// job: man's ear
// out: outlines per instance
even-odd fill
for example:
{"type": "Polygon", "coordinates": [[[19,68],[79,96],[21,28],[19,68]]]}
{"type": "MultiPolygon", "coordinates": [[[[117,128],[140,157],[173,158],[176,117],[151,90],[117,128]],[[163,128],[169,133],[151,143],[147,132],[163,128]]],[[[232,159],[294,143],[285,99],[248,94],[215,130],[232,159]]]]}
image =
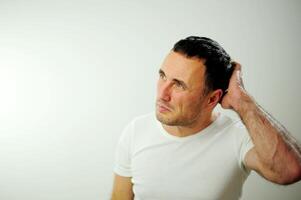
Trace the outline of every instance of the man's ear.
{"type": "Polygon", "coordinates": [[[223,93],[224,92],[220,89],[218,89],[214,91],[209,94],[208,103],[208,104],[210,107],[214,107],[218,104],[222,97],[223,93]]]}

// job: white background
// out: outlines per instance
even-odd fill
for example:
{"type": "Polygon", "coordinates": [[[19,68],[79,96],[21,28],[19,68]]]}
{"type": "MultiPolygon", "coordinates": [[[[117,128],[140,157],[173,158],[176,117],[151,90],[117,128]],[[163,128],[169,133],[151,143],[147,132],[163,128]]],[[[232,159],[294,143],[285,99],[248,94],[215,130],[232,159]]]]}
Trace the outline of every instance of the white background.
{"type": "MultiPolygon", "coordinates": [[[[112,185],[114,154],[117,141],[124,126],[135,116],[154,110],[155,91],[158,69],[163,59],[176,41],[191,35],[206,36],[217,40],[234,59],[242,63],[245,86],[261,105],[286,126],[297,139],[301,142],[300,125],[300,102],[301,14],[301,2],[296,0],[268,1],[137,1],[73,1],[69,0],[57,1],[18,1],[0,0],[0,200],[86,200],[109,199],[112,185]]],[[[244,186],[243,200],[262,199],[266,200],[301,199],[301,182],[288,186],[277,186],[259,177],[256,173],[252,173],[244,186]]]]}

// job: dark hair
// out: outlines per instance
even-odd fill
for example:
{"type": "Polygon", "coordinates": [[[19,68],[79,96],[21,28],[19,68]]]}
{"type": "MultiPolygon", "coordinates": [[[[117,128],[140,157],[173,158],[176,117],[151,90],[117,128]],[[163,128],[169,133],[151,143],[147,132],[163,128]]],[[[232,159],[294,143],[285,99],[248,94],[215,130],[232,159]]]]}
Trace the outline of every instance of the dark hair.
{"type": "Polygon", "coordinates": [[[182,54],[189,58],[195,57],[200,59],[204,59],[204,64],[206,68],[205,71],[205,89],[204,93],[206,94],[211,91],[218,89],[222,89],[224,94],[227,87],[228,89],[229,80],[231,76],[233,69],[230,56],[227,53],[217,42],[209,38],[203,37],[191,36],[177,42],[172,49],[174,51],[182,54]]]}

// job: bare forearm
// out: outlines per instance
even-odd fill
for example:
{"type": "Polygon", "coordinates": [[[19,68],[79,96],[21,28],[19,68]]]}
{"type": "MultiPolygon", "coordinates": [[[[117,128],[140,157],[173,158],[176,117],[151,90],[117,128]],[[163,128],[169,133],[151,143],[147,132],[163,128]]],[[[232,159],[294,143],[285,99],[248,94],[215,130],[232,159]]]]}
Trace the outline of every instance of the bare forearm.
{"type": "Polygon", "coordinates": [[[236,109],[237,113],[239,114],[248,130],[254,144],[255,148],[254,148],[261,163],[268,169],[272,171],[276,174],[287,176],[295,176],[300,179],[301,173],[301,147],[297,142],[281,124],[276,120],[254,101],[252,97],[245,93],[242,97],[240,104],[236,109]]]}

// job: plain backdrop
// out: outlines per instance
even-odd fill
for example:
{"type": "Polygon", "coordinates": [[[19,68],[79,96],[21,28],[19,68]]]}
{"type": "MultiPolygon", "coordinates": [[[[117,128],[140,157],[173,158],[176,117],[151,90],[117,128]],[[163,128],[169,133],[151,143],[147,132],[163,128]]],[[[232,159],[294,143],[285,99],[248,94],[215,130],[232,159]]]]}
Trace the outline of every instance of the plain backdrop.
{"type": "MultiPolygon", "coordinates": [[[[68,0],[54,1],[32,1],[0,0],[0,200],[106,200],[110,198],[112,186],[114,155],[116,144],[123,128],[133,117],[153,111],[158,70],[164,58],[175,42],[190,35],[206,36],[216,40],[225,48],[232,57],[243,65],[244,82],[246,88],[265,109],[286,126],[293,136],[301,142],[300,123],[301,105],[300,101],[301,15],[301,4],[299,0],[239,1],[153,1],[93,1],[89,0],[75,1],[68,0]]],[[[287,186],[280,186],[268,182],[252,171],[244,186],[242,200],[293,200],[301,199],[301,182],[287,186]]]]}

